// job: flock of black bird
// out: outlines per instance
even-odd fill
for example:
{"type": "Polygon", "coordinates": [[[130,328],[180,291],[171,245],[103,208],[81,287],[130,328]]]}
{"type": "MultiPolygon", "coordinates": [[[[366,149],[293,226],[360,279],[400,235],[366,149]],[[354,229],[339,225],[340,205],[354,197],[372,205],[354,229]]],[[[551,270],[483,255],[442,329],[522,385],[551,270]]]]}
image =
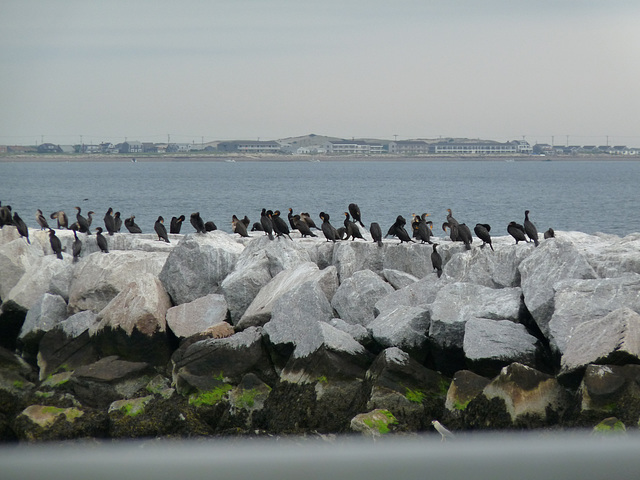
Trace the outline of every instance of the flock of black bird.
{"type": "MultiPolygon", "coordinates": [[[[254,222],[250,231],[261,231],[272,240],[278,237],[290,237],[291,230],[296,230],[304,237],[318,237],[312,230],[321,230],[327,241],[334,242],[344,240],[364,239],[359,227],[365,228],[361,218],[361,211],[357,204],[351,203],[344,215],[343,227],[335,228],[330,222],[330,214],[320,211],[319,218],[323,221],[318,228],[309,213],[293,214],[293,209],[289,207],[288,222],[283,219],[279,210],[262,209],[259,222],[254,222]]],[[[395,236],[403,243],[414,243],[418,241],[432,245],[431,261],[440,278],[442,271],[442,259],[436,248],[439,244],[432,242],[432,233],[433,221],[427,220],[428,212],[421,215],[412,214],[411,235],[406,230],[406,219],[399,215],[384,237],[395,236]]],[[[72,250],[74,262],[78,260],[82,250],[82,243],[76,232],[91,235],[91,226],[95,212],[89,210],[86,217],[82,215],[80,207],[76,207],[76,222],[69,224],[69,219],[64,211],[58,211],[51,214],[49,218],[57,220],[57,229],[69,229],[74,231],[74,240],[72,250]]],[[[511,220],[507,227],[507,231],[517,242],[533,242],[535,246],[539,245],[538,229],[529,218],[530,211],[526,209],[523,225],[511,220]]],[[[443,231],[449,234],[451,241],[464,243],[466,249],[470,250],[473,239],[469,227],[464,223],[459,223],[453,216],[451,209],[448,209],[446,219],[442,226],[443,231]]],[[[135,214],[122,221],[120,214],[109,207],[103,219],[105,228],[108,235],[120,232],[122,225],[132,234],[143,233],[135,221],[135,214]]],[[[0,205],[0,229],[9,224],[15,226],[20,235],[30,244],[28,228],[17,212],[13,212],[11,206],[4,206],[0,205]]],[[[35,217],[42,230],[49,229],[50,243],[53,251],[61,260],[63,250],[60,239],[56,235],[55,230],[50,227],[42,211],[38,208],[35,217]]],[[[190,214],[190,222],[197,233],[203,234],[218,229],[213,221],[204,222],[198,211],[190,214]]],[[[490,225],[477,223],[474,228],[475,235],[483,242],[480,248],[484,248],[487,243],[493,252],[490,225]]],[[[241,219],[232,215],[232,231],[243,237],[249,237],[248,230],[251,221],[246,215],[241,219]]],[[[159,216],[153,226],[159,240],[170,243],[163,217],[159,216]]],[[[372,222],[369,231],[374,242],[381,246],[383,239],[381,226],[376,222],[372,222]]],[[[171,218],[169,234],[179,234],[186,217],[182,215],[171,218]]],[[[104,228],[95,228],[97,244],[102,252],[109,253],[107,238],[102,234],[104,228]]],[[[544,234],[544,239],[554,237],[554,230],[550,227],[544,234]]]]}

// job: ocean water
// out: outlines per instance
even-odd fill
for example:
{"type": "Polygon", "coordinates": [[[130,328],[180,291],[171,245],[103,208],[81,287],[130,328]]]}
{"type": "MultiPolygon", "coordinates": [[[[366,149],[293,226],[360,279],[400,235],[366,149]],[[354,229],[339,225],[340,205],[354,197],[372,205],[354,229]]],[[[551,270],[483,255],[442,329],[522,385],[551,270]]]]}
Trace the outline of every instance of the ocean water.
{"type": "MultiPolygon", "coordinates": [[[[103,226],[102,218],[110,206],[125,218],[134,213],[143,232],[153,232],[153,225],[158,216],[163,216],[167,225],[172,217],[199,211],[204,221],[213,220],[219,229],[231,231],[231,215],[248,216],[252,222],[259,220],[261,208],[280,210],[285,217],[290,206],[296,213],[309,212],[319,225],[320,211],[330,213],[333,226],[341,226],[349,203],[358,203],[366,228],[375,220],[386,230],[400,214],[410,221],[412,213],[429,213],[439,236],[449,207],[459,222],[473,227],[476,223],[489,223],[493,236],[506,235],[506,226],[512,220],[522,223],[527,208],[540,233],[552,226],[555,230],[573,230],[588,233],[603,232],[621,236],[640,231],[640,161],[474,161],[438,161],[268,162],[70,162],[0,163],[0,201],[13,207],[30,227],[36,228],[35,211],[39,208],[48,216],[52,211],[65,210],[72,221],[75,217],[74,205],[81,206],[83,213],[94,210],[94,225],[103,226]]],[[[193,232],[188,220],[181,233],[193,232]]]]}

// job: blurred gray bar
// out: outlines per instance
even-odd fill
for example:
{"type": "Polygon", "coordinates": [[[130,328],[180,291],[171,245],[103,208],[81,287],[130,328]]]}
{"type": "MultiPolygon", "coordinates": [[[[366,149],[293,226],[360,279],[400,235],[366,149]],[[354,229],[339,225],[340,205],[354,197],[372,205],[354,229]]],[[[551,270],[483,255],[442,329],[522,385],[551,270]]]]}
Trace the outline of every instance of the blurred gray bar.
{"type": "Polygon", "coordinates": [[[0,480],[45,479],[49,480],[154,479],[237,479],[282,480],[288,479],[411,480],[434,479],[442,480],[613,479],[640,479],[640,436],[633,434],[614,436],[592,436],[588,433],[558,434],[536,432],[525,434],[479,434],[460,436],[442,443],[439,435],[404,436],[374,440],[351,437],[329,437],[330,441],[291,437],[266,440],[256,439],[192,440],[181,441],[155,440],[120,442],[95,442],[49,443],[33,445],[7,445],[0,447],[0,480]]]}

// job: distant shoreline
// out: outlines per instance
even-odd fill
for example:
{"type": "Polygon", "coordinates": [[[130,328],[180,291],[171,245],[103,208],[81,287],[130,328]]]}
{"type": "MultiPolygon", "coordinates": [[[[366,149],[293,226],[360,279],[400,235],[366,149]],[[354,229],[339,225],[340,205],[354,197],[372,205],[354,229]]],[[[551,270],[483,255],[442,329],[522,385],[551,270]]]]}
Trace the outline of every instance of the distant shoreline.
{"type": "Polygon", "coordinates": [[[458,161],[542,162],[543,161],[640,161],[640,156],[596,155],[550,156],[522,155],[501,155],[491,156],[469,155],[427,155],[403,156],[387,154],[362,156],[358,155],[287,155],[269,154],[247,155],[236,154],[224,155],[212,155],[191,153],[182,155],[160,154],[143,154],[138,156],[119,154],[112,155],[100,154],[85,155],[73,154],[12,154],[0,155],[0,163],[35,162],[133,162],[134,157],[136,163],[153,162],[254,162],[371,162],[398,161],[425,162],[458,161]]]}

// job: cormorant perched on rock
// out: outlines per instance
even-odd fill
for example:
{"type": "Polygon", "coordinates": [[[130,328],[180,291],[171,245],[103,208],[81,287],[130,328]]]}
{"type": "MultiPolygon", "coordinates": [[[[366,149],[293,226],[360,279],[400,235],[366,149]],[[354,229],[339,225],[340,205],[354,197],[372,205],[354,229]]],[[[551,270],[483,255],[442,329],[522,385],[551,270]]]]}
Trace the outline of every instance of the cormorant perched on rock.
{"type": "Polygon", "coordinates": [[[431,235],[432,221],[426,221],[426,217],[430,214],[424,213],[420,216],[415,216],[418,220],[417,225],[414,229],[414,238],[421,240],[421,243],[427,243],[431,244],[431,235]]]}
{"type": "Polygon", "coordinates": [[[142,232],[139,226],[135,223],[134,218],[135,220],[135,215],[131,215],[130,217],[124,220],[124,224],[128,231],[133,234],[137,234],[142,233],[142,232]]]}
{"type": "Polygon", "coordinates": [[[372,222],[369,230],[372,237],[373,242],[377,243],[379,247],[382,247],[382,231],[380,225],[376,222],[372,222]]]}
{"type": "Polygon", "coordinates": [[[179,234],[181,229],[182,224],[186,218],[183,214],[178,217],[172,217],[170,224],[170,233],[173,234],[179,234]]]}
{"type": "Polygon", "coordinates": [[[167,243],[170,243],[167,233],[166,228],[164,225],[164,220],[162,216],[159,216],[156,221],[154,225],[154,229],[156,233],[158,236],[158,240],[163,240],[167,243]]]}
{"type": "Polygon", "coordinates": [[[109,253],[108,247],[107,240],[102,234],[103,229],[100,227],[98,227],[94,230],[96,230],[96,236],[97,244],[100,249],[103,253],[109,253]]]}
{"type": "Polygon", "coordinates": [[[114,217],[112,216],[113,212],[113,210],[110,206],[104,217],[104,221],[105,227],[109,235],[111,236],[114,234],[116,230],[114,217]]]}
{"type": "Polygon", "coordinates": [[[442,265],[443,263],[441,255],[437,252],[436,248],[438,245],[437,243],[433,243],[433,250],[431,254],[431,260],[433,268],[437,271],[437,275],[439,279],[440,278],[442,274],[442,265]]]}
{"type": "Polygon", "coordinates": [[[74,235],[74,241],[72,247],[73,258],[73,262],[77,262],[79,258],[82,248],[82,244],[79,238],[78,238],[76,230],[73,231],[74,235]]]}
{"type": "Polygon", "coordinates": [[[13,224],[16,228],[21,237],[25,238],[28,244],[30,244],[29,236],[29,232],[28,228],[25,223],[17,213],[18,212],[14,212],[13,217],[13,224]]]}
{"type": "Polygon", "coordinates": [[[0,202],[0,230],[5,225],[13,225],[12,216],[11,206],[7,205],[2,207],[0,202]]]}
{"type": "Polygon", "coordinates": [[[197,233],[202,233],[202,234],[206,233],[205,225],[204,222],[200,216],[199,212],[195,212],[190,215],[190,222],[192,226],[193,226],[197,233]]]}
{"type": "Polygon", "coordinates": [[[91,226],[93,218],[93,214],[95,214],[95,212],[94,211],[91,211],[87,212],[87,220],[89,227],[91,226]]]}
{"type": "Polygon", "coordinates": [[[40,226],[42,231],[43,230],[50,229],[45,217],[44,218],[43,212],[39,209],[37,209],[35,217],[37,222],[40,226]]]}
{"type": "Polygon", "coordinates": [[[279,209],[271,214],[270,217],[272,221],[273,229],[277,236],[278,237],[287,236],[291,240],[289,227],[285,221],[281,218],[279,209]]]}
{"type": "Polygon", "coordinates": [[[305,222],[309,227],[309,228],[313,228],[318,229],[318,228],[308,212],[302,212],[300,215],[301,220],[305,222]]]}
{"type": "Polygon", "coordinates": [[[59,230],[63,228],[67,229],[69,224],[68,223],[68,218],[65,212],[61,210],[60,211],[54,212],[50,215],[50,218],[53,219],[57,220],[57,224],[59,230]]]}
{"type": "Polygon", "coordinates": [[[78,229],[81,233],[86,233],[89,235],[91,235],[90,229],[90,225],[89,221],[85,217],[81,215],[81,209],[78,205],[74,208],[78,211],[77,212],[76,216],[78,229]]]}
{"type": "Polygon", "coordinates": [[[261,217],[260,222],[263,230],[270,240],[274,240],[273,233],[273,224],[271,218],[264,207],[261,212],[261,217]]]}
{"type": "Polygon", "coordinates": [[[520,241],[528,242],[528,240],[526,239],[524,227],[522,225],[518,224],[514,221],[511,221],[507,227],[508,232],[516,241],[516,245],[520,241]]]}
{"type": "Polygon", "coordinates": [[[234,233],[238,233],[241,237],[249,237],[246,227],[243,221],[239,219],[238,219],[236,215],[232,215],[232,229],[234,233]]]}
{"type": "Polygon", "coordinates": [[[412,213],[412,219],[411,223],[412,237],[414,238],[418,238],[418,228],[420,219],[419,215],[418,217],[415,213],[412,213]]]}
{"type": "Polygon", "coordinates": [[[313,233],[307,223],[302,220],[299,215],[294,215],[293,220],[295,227],[300,233],[303,239],[308,236],[317,237],[317,235],[313,233]]]}
{"type": "Polygon", "coordinates": [[[217,228],[216,224],[212,221],[208,221],[204,223],[205,229],[205,231],[208,232],[217,230],[217,228]]]}
{"type": "Polygon", "coordinates": [[[354,222],[360,223],[360,224],[363,228],[365,227],[361,220],[361,214],[360,209],[358,205],[354,203],[350,203],[348,206],[348,210],[352,217],[354,222]]]}
{"type": "Polygon", "coordinates": [[[254,222],[252,226],[251,231],[264,231],[264,230],[261,223],[259,222],[254,222]]]}
{"type": "Polygon", "coordinates": [[[529,219],[529,210],[525,210],[524,228],[525,232],[529,239],[533,241],[536,247],[539,245],[537,228],[535,226],[529,219]]]}
{"type": "Polygon", "coordinates": [[[553,228],[550,227],[547,231],[544,232],[544,239],[555,238],[555,233],[553,229],[553,228]]]}
{"type": "Polygon", "coordinates": [[[114,213],[114,220],[115,232],[118,233],[120,232],[122,225],[122,221],[120,212],[119,211],[114,213]]]}
{"type": "Polygon", "coordinates": [[[335,243],[335,242],[341,238],[337,230],[331,225],[330,220],[330,215],[324,212],[320,212],[319,216],[323,221],[322,225],[321,225],[323,233],[327,241],[331,241],[335,243]]]}
{"type": "Polygon", "coordinates": [[[448,214],[446,218],[447,221],[442,225],[442,229],[446,232],[446,228],[449,228],[449,233],[451,241],[462,241],[459,236],[459,223],[452,215],[451,209],[447,209],[448,214]]]}
{"type": "Polygon", "coordinates": [[[460,240],[464,243],[466,250],[471,250],[472,237],[471,232],[468,226],[464,223],[458,225],[458,236],[460,240]]]}
{"type": "Polygon", "coordinates": [[[288,219],[290,226],[291,230],[293,230],[297,229],[296,223],[294,220],[293,208],[288,208],[289,213],[288,214],[288,219]]]}
{"type": "Polygon", "coordinates": [[[248,228],[250,224],[250,219],[249,219],[246,214],[242,220],[241,218],[241,222],[244,224],[245,228],[248,228]]]}
{"type": "Polygon", "coordinates": [[[55,232],[53,229],[49,229],[50,244],[54,253],[56,254],[57,258],[63,260],[62,251],[62,247],[60,239],[56,236],[55,232]]]}
{"type": "Polygon", "coordinates": [[[474,231],[476,235],[483,243],[480,248],[484,248],[485,245],[488,244],[490,245],[492,251],[494,250],[492,244],[490,233],[490,229],[491,229],[490,225],[486,224],[475,224],[474,231]]]}
{"type": "Polygon", "coordinates": [[[406,230],[404,226],[406,225],[406,221],[402,215],[398,215],[396,219],[395,223],[391,226],[386,236],[391,235],[396,236],[400,241],[400,243],[407,242],[415,243],[411,238],[406,230]]]}
{"type": "Polygon", "coordinates": [[[348,212],[344,212],[345,217],[344,224],[346,231],[346,237],[347,241],[351,236],[352,242],[356,238],[364,239],[359,229],[357,224],[353,221],[350,220],[350,216],[348,212]]]}

